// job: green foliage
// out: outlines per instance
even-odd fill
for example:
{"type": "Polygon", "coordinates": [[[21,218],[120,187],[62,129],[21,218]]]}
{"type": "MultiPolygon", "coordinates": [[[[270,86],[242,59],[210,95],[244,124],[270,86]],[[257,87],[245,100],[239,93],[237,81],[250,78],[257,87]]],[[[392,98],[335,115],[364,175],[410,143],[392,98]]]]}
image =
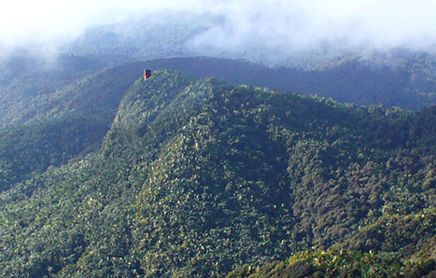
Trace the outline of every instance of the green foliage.
{"type": "Polygon", "coordinates": [[[67,119],[57,120],[23,125],[0,129],[0,135],[2,139],[0,142],[0,190],[8,189],[11,184],[27,179],[33,174],[44,172],[49,166],[57,166],[67,163],[70,159],[91,151],[98,149],[98,143],[107,131],[105,123],[91,118],[77,117],[67,119]]]}
{"type": "MultiPolygon", "coordinates": [[[[433,107],[414,112],[380,106],[360,107],[340,104],[330,99],[305,96],[243,85],[233,86],[214,78],[194,79],[171,71],[156,71],[149,80],[137,79],[121,100],[112,124],[99,150],[65,164],[58,150],[64,148],[68,159],[86,151],[106,130],[97,128],[108,119],[121,87],[109,90],[115,84],[105,80],[88,79],[114,95],[102,106],[84,109],[91,113],[72,119],[68,129],[60,130],[71,110],[38,115],[43,121],[28,121],[29,134],[18,128],[4,129],[3,153],[15,146],[34,152],[27,142],[33,142],[44,155],[39,158],[41,162],[27,161],[27,156],[17,157],[11,163],[3,157],[2,165],[23,165],[31,169],[4,177],[18,182],[0,195],[0,274],[5,277],[227,277],[386,277],[430,275],[434,269],[435,228],[435,150],[431,143],[436,139],[433,107]],[[75,143],[67,137],[72,134],[80,134],[75,143]],[[23,133],[27,139],[12,140],[23,133]]],[[[67,107],[84,107],[86,98],[101,99],[83,88],[67,107]]],[[[39,157],[30,152],[28,158],[39,157]]]]}
{"type": "MultiPolygon", "coordinates": [[[[0,114],[0,132],[3,136],[0,148],[1,157],[0,190],[6,189],[15,182],[23,180],[35,173],[40,173],[50,165],[57,166],[77,156],[88,152],[100,144],[115,115],[121,99],[143,68],[143,63],[130,63],[99,71],[111,64],[115,58],[97,58],[69,56],[63,56],[51,67],[42,65],[44,60],[22,54],[11,57],[3,72],[11,78],[3,82],[0,92],[2,99],[0,114]],[[77,134],[82,134],[91,128],[96,129],[96,134],[80,136],[77,143],[77,134]],[[35,148],[28,143],[33,141],[37,142],[35,148]],[[67,128],[59,128],[62,123],[67,128]]],[[[362,65],[352,59],[339,65],[318,71],[306,71],[284,68],[270,68],[252,64],[248,62],[198,57],[195,58],[178,58],[149,61],[147,65],[157,69],[162,67],[178,69],[195,76],[218,76],[233,83],[244,83],[326,96],[332,96],[341,101],[369,104],[380,101],[388,106],[395,105],[416,108],[429,103],[408,93],[418,91],[421,96],[432,90],[431,78],[427,70],[422,70],[422,75],[415,72],[422,61],[422,67],[431,67],[431,57],[416,57],[406,64],[396,63],[407,69],[407,73],[386,68],[374,68],[362,65]],[[421,81],[412,85],[410,74],[418,75],[421,81]],[[383,96],[372,95],[381,92],[383,96]],[[424,77],[429,80],[422,81],[424,77]]],[[[379,145],[397,141],[397,137],[385,138],[386,130],[397,129],[401,140],[407,140],[409,134],[404,134],[405,126],[388,121],[384,121],[383,118],[372,126],[363,126],[363,128],[377,128],[376,134],[379,145]]],[[[142,126],[131,128],[124,124],[122,129],[131,130],[125,134],[131,134],[142,128],[142,133],[158,114],[159,110],[151,111],[145,106],[141,108],[129,107],[121,108],[136,113],[143,113],[142,126]]],[[[165,113],[170,120],[176,115],[184,115],[196,107],[188,103],[183,107],[177,103],[166,107],[174,113],[165,113]]],[[[418,125],[410,126],[411,137],[416,134],[427,148],[432,148],[431,136],[422,136],[427,131],[418,125]]],[[[167,106],[165,92],[153,96],[142,96],[130,105],[140,106],[144,101],[143,97],[153,98],[149,105],[154,105],[157,100],[162,107],[167,106]]],[[[386,111],[379,107],[372,106],[368,112],[387,114],[401,118],[405,112],[393,107],[386,111]]],[[[326,112],[321,105],[315,109],[318,116],[326,112]]],[[[432,115],[430,109],[423,118],[430,119],[432,115]]],[[[154,92],[160,90],[156,88],[149,88],[154,92]]],[[[418,121],[419,116],[410,121],[418,121]]],[[[334,127],[331,132],[337,132],[334,127]]],[[[180,80],[174,80],[175,84],[180,80]]]]}
{"type": "MultiPolygon", "coordinates": [[[[124,94],[135,79],[134,74],[141,71],[141,66],[137,64],[128,66],[124,65],[104,70],[100,72],[78,80],[75,83],[51,93],[46,93],[2,104],[8,106],[1,119],[0,134],[2,139],[0,143],[0,190],[7,189],[16,182],[25,180],[35,174],[44,172],[49,166],[58,166],[66,163],[72,159],[78,159],[85,154],[98,149],[114,118],[120,101],[124,94]]],[[[10,93],[5,98],[15,95],[10,93]]]]}
{"type": "Polygon", "coordinates": [[[408,262],[404,263],[394,255],[389,253],[381,253],[377,255],[372,252],[364,253],[357,251],[349,251],[342,249],[340,250],[316,251],[307,251],[298,253],[284,261],[276,262],[257,268],[247,265],[234,270],[225,277],[229,278],[234,277],[244,278],[243,277],[257,278],[276,277],[274,278],[287,277],[293,277],[297,278],[301,277],[422,277],[430,273],[436,273],[436,261],[432,260],[418,263],[408,262]]]}

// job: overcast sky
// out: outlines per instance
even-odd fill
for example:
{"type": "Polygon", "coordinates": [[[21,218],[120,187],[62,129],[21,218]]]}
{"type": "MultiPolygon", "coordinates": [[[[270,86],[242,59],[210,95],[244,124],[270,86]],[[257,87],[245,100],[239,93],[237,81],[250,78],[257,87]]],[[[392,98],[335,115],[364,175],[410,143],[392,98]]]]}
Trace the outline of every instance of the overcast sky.
{"type": "Polygon", "coordinates": [[[401,46],[423,49],[436,45],[436,1],[432,0],[272,0],[129,0],[28,0],[10,0],[0,8],[0,46],[15,46],[30,42],[34,43],[50,41],[58,41],[75,38],[91,25],[115,22],[144,13],[156,13],[160,10],[167,9],[187,10],[201,13],[206,12],[218,15],[225,15],[225,22],[197,38],[193,43],[197,46],[210,46],[227,49],[243,48],[248,45],[283,46],[291,48],[305,48],[323,41],[334,42],[339,40],[343,45],[356,46],[363,45],[381,48],[401,46]]]}

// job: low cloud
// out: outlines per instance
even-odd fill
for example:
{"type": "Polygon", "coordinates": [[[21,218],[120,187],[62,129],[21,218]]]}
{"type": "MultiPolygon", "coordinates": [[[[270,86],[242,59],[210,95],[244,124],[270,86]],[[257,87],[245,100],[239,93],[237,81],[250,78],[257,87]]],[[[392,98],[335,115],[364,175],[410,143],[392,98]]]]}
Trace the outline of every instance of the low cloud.
{"type": "Polygon", "coordinates": [[[426,50],[434,48],[436,41],[436,2],[427,0],[408,1],[404,0],[387,0],[383,1],[367,0],[357,0],[353,1],[339,0],[330,1],[318,0],[297,1],[275,0],[257,0],[252,1],[224,1],[219,3],[209,12],[226,16],[224,22],[198,37],[192,42],[192,46],[201,47],[213,47],[230,50],[242,50],[247,47],[261,45],[267,48],[285,51],[300,50],[325,44],[338,45],[349,48],[368,47],[382,49],[400,47],[408,47],[421,50],[426,50]]]}
{"type": "Polygon", "coordinates": [[[15,0],[4,4],[0,12],[0,49],[4,52],[11,48],[20,47],[30,47],[35,46],[44,48],[42,52],[46,52],[57,47],[61,44],[73,40],[83,33],[88,27],[98,25],[116,23],[146,13],[152,13],[167,9],[186,9],[193,10],[202,9],[203,4],[199,1],[195,0],[176,1],[174,0],[162,0],[158,1],[142,0],[105,1],[101,0],[78,0],[74,1],[66,0],[42,0],[38,1],[22,0],[15,0]]]}
{"type": "Polygon", "coordinates": [[[62,43],[74,40],[90,26],[101,24],[111,24],[144,14],[157,13],[164,10],[184,10],[200,14],[205,13],[224,18],[218,24],[191,40],[188,45],[192,49],[200,50],[205,49],[241,53],[248,51],[270,52],[274,55],[281,55],[295,51],[327,45],[339,46],[343,48],[355,48],[368,47],[382,49],[405,47],[421,50],[433,50],[436,44],[436,2],[432,0],[386,0],[382,1],[368,0],[349,1],[345,0],[308,0],[304,1],[290,0],[193,0],[178,1],[172,0],[151,1],[147,0],[101,1],[78,0],[74,1],[64,0],[50,0],[30,1],[16,0],[4,5],[0,12],[0,50],[4,53],[11,48],[19,46],[39,46],[44,54],[53,51],[62,43]]]}

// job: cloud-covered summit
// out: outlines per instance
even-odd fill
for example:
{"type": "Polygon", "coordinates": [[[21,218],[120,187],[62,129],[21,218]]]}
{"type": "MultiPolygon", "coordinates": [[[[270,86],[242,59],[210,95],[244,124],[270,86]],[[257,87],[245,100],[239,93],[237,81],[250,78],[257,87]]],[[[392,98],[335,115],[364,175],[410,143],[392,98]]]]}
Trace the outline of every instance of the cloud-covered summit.
{"type": "MultiPolygon", "coordinates": [[[[200,50],[205,48],[220,51],[244,52],[248,49],[266,49],[277,55],[327,44],[350,48],[368,47],[382,49],[405,47],[421,50],[433,49],[436,43],[436,2],[429,0],[387,0],[383,1],[367,0],[357,0],[353,1],[339,0],[328,1],[320,0],[309,0],[305,1],[289,0],[194,0],[179,1],[169,0],[155,1],[145,0],[103,1],[99,0],[87,1],[49,0],[31,1],[20,0],[8,2],[0,11],[0,45],[5,50],[10,47],[36,45],[43,46],[45,52],[49,52],[63,42],[74,40],[90,26],[114,23],[152,14],[155,16],[162,11],[186,11],[197,14],[208,14],[221,17],[221,21],[189,41],[188,46],[194,49],[200,50]]],[[[173,20],[164,16],[161,20],[173,20]]]]}

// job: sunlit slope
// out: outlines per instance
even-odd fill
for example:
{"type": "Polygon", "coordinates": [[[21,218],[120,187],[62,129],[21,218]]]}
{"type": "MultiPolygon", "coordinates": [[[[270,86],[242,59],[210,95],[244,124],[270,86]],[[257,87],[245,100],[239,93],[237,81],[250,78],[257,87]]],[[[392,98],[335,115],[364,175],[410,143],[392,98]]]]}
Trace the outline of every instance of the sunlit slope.
{"type": "MultiPolygon", "coordinates": [[[[2,275],[16,277],[53,275],[57,277],[223,277],[239,266],[250,265],[233,273],[254,273],[257,266],[288,258],[294,253],[327,248],[345,248],[340,263],[356,260],[356,266],[363,266],[361,253],[372,251],[380,260],[373,263],[383,270],[384,257],[401,266],[402,260],[413,258],[415,262],[432,258],[433,218],[435,149],[431,143],[435,138],[435,113],[433,107],[415,113],[373,106],[368,109],[342,105],[329,100],[247,86],[234,86],[214,78],[194,79],[172,71],[156,71],[149,80],[137,79],[121,100],[115,119],[103,142],[101,150],[73,163],[47,171],[15,186],[1,195],[0,260],[2,275]],[[415,244],[418,238],[431,246],[426,249],[415,244]],[[380,236],[374,241],[374,232],[380,236]]],[[[291,262],[294,273],[314,273],[316,256],[309,252],[283,263],[278,269],[291,262]]]]}

